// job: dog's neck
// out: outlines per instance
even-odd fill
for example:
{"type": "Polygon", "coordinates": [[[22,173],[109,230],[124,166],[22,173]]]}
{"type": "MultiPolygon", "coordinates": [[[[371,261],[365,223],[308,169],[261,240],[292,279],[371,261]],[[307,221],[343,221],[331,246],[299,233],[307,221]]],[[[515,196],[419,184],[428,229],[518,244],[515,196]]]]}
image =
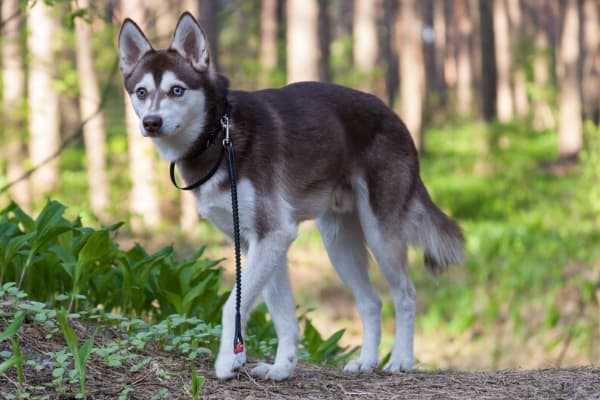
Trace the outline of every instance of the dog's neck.
{"type": "Polygon", "coordinates": [[[221,142],[225,134],[222,132],[221,121],[224,116],[229,113],[229,103],[227,98],[228,92],[228,80],[220,75],[218,82],[214,87],[206,88],[208,97],[215,100],[206,105],[205,113],[206,118],[203,130],[193,144],[176,162],[182,177],[187,184],[193,183],[210,171],[218,161],[221,155],[222,148],[221,142]],[[206,143],[212,135],[211,143],[206,143]],[[217,132],[216,136],[213,134],[217,132]]]}

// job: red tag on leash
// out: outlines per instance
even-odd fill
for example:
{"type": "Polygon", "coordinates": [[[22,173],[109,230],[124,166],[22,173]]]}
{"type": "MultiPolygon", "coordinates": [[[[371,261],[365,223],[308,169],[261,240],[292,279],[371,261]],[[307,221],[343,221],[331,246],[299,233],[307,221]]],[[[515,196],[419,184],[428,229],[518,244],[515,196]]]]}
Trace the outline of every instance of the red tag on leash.
{"type": "Polygon", "coordinates": [[[243,352],[244,350],[244,346],[243,342],[236,342],[234,345],[234,350],[233,348],[234,354],[238,354],[243,352]]]}

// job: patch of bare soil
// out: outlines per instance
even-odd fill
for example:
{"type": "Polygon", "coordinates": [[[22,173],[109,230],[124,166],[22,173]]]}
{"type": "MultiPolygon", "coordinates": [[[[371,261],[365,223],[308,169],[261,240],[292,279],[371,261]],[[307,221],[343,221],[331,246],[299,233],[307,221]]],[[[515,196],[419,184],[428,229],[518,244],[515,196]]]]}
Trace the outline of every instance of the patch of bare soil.
{"type": "MultiPolygon", "coordinates": [[[[204,399],[378,399],[520,399],[600,399],[600,367],[584,367],[564,369],[510,370],[487,372],[474,372],[447,370],[429,371],[417,370],[402,374],[390,374],[379,371],[370,375],[351,375],[334,368],[310,365],[299,365],[294,376],[285,382],[258,381],[249,375],[250,366],[244,367],[235,379],[223,382],[216,379],[209,364],[201,361],[191,362],[185,358],[147,346],[143,351],[130,351],[135,357],[123,358],[119,366],[109,366],[106,360],[93,353],[87,363],[87,399],[150,399],[162,390],[164,399],[190,398],[191,369],[197,368],[199,374],[207,377],[199,398],[204,399]],[[148,357],[149,362],[139,363],[148,357]]],[[[25,390],[35,398],[65,399],[74,398],[78,390],[77,381],[52,383],[55,367],[49,354],[67,348],[60,334],[48,335],[49,331],[43,326],[27,321],[18,333],[22,354],[26,354],[44,368],[37,370],[25,364],[25,390]]],[[[0,376],[0,398],[14,397],[18,389],[16,368],[12,368],[0,376]]],[[[104,328],[96,336],[94,347],[98,348],[120,341],[122,333],[104,328]]],[[[92,332],[93,327],[76,321],[71,322],[81,342],[92,332]]],[[[9,343],[0,341],[0,351],[10,351],[9,343]]]]}

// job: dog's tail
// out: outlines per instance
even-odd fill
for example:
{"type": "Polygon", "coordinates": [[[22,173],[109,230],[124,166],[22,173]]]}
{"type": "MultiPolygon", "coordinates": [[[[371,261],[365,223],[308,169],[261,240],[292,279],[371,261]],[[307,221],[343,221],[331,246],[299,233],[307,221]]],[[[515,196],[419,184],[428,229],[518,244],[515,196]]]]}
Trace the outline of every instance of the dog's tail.
{"type": "Polygon", "coordinates": [[[409,221],[406,226],[406,232],[411,242],[424,250],[424,262],[427,269],[433,274],[441,273],[446,267],[453,265],[462,265],[464,261],[463,249],[464,245],[463,233],[458,225],[434,204],[420,178],[417,183],[417,187],[409,206],[409,221]]]}

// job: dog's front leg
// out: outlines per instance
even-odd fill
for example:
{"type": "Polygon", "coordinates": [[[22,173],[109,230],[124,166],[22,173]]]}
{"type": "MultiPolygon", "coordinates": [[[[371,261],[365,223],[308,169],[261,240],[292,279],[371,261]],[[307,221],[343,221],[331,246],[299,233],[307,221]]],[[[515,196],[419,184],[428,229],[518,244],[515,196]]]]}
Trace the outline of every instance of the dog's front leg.
{"type": "MultiPolygon", "coordinates": [[[[278,268],[285,267],[285,262],[289,246],[296,236],[295,229],[291,229],[271,232],[259,240],[250,240],[246,261],[242,275],[242,292],[240,310],[242,318],[242,326],[245,326],[249,312],[256,299],[265,287],[268,281],[272,279],[274,271],[278,268]]],[[[234,289],[226,303],[223,311],[221,343],[215,366],[216,376],[220,379],[228,379],[233,377],[235,373],[246,361],[246,353],[233,354],[233,343],[235,331],[235,296],[236,290],[234,289]]],[[[277,379],[284,379],[288,376],[284,376],[277,379]]]]}
{"type": "Polygon", "coordinates": [[[297,363],[297,347],[299,339],[299,335],[297,321],[295,311],[295,302],[293,296],[288,273],[287,264],[284,259],[282,264],[278,265],[274,271],[271,278],[263,291],[263,295],[276,330],[278,341],[278,345],[275,359],[273,364],[263,363],[259,363],[251,372],[252,375],[265,379],[280,380],[287,379],[293,371],[297,363]]]}

